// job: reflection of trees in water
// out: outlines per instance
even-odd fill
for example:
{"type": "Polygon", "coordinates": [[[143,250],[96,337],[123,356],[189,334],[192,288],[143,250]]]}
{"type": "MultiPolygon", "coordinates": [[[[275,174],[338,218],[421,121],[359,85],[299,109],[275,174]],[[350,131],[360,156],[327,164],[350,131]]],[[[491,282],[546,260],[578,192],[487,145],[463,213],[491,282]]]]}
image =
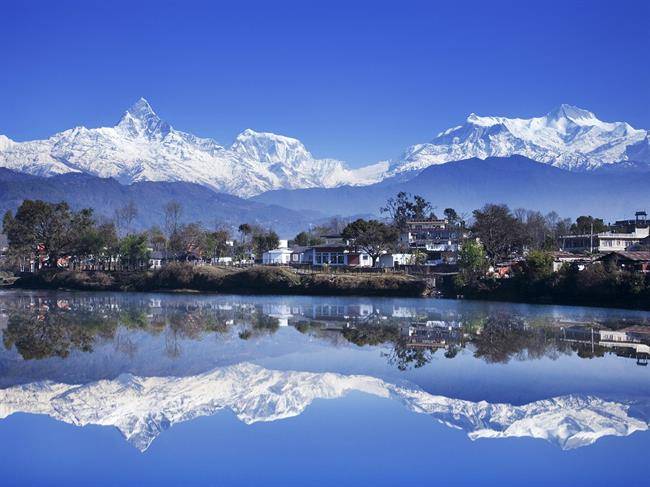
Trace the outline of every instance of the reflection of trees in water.
{"type": "Polygon", "coordinates": [[[41,359],[49,357],[67,357],[72,351],[91,352],[98,341],[112,341],[117,351],[133,358],[138,351],[133,333],[142,332],[153,335],[163,334],[166,354],[173,358],[181,354],[182,340],[199,340],[208,335],[219,336],[238,330],[240,337],[248,339],[275,333],[279,327],[279,321],[261,312],[259,307],[247,305],[230,307],[224,310],[191,306],[157,307],[144,307],[141,302],[122,307],[111,301],[107,302],[95,301],[78,306],[74,302],[39,299],[36,303],[32,300],[17,300],[4,308],[9,317],[7,327],[3,334],[3,344],[8,350],[14,346],[23,359],[41,359]]]}
{"type": "MultiPolygon", "coordinates": [[[[125,303],[116,297],[67,299],[28,298],[12,300],[1,303],[8,318],[2,341],[7,349],[14,347],[24,359],[68,356],[74,350],[89,352],[101,341],[112,341],[116,351],[133,358],[137,353],[138,332],[162,337],[166,354],[172,358],[181,356],[184,341],[206,338],[251,340],[274,334],[280,327],[279,319],[269,314],[262,305],[247,303],[229,303],[173,302],[162,306],[162,300],[136,299],[125,303]]],[[[390,316],[375,309],[368,312],[347,315],[348,309],[337,309],[337,313],[312,312],[321,318],[315,319],[306,307],[297,313],[284,315],[296,330],[333,345],[384,346],[382,353],[389,363],[401,370],[422,367],[431,361],[438,350],[438,356],[453,360],[463,348],[470,347],[474,357],[489,363],[505,363],[511,360],[557,359],[560,355],[573,353],[582,358],[603,357],[607,352],[623,356],[628,351],[614,351],[593,343],[583,343],[578,339],[569,341],[558,320],[552,317],[528,318],[506,314],[481,314],[461,315],[457,312],[444,311],[414,313],[406,316],[390,316]]],[[[572,333],[580,338],[580,329],[603,328],[602,322],[571,326],[572,333]]],[[[620,324],[611,329],[621,329],[620,324]]]]}
{"type": "Polygon", "coordinates": [[[398,341],[394,345],[390,352],[384,353],[387,358],[388,363],[397,367],[399,370],[404,371],[413,368],[418,368],[422,367],[430,362],[437,350],[437,348],[429,347],[413,347],[403,342],[398,341]]]}
{"type": "Polygon", "coordinates": [[[508,316],[491,316],[486,319],[479,333],[472,336],[471,342],[475,348],[474,356],[483,359],[489,363],[506,363],[513,358],[524,360],[539,359],[545,357],[556,359],[562,353],[567,353],[569,347],[563,345],[556,330],[538,326],[531,326],[521,318],[508,316]]]}
{"type": "Polygon", "coordinates": [[[118,323],[114,316],[98,316],[92,312],[72,313],[66,310],[50,310],[42,308],[29,312],[19,312],[10,314],[7,327],[3,334],[3,344],[8,350],[15,346],[24,359],[38,359],[55,356],[64,358],[68,356],[72,350],[79,350],[85,352],[92,351],[95,338],[99,336],[105,338],[113,336],[118,323]]]}

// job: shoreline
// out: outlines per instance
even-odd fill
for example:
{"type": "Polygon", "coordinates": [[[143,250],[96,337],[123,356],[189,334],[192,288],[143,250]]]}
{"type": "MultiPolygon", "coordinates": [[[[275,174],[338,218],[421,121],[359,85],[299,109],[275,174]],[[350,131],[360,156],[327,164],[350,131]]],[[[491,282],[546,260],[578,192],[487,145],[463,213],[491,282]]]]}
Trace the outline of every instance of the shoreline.
{"type": "Polygon", "coordinates": [[[47,270],[18,278],[6,289],[133,292],[157,292],[238,294],[259,295],[263,294],[284,295],[343,296],[396,297],[429,297],[433,290],[426,279],[400,274],[356,274],[352,273],[332,274],[321,273],[298,274],[288,268],[256,266],[243,269],[195,266],[176,264],[152,271],[116,272],[92,271],[47,270]]]}
{"type": "Polygon", "coordinates": [[[560,299],[546,295],[540,298],[510,295],[506,296],[498,292],[469,295],[455,295],[443,292],[438,295],[425,279],[407,275],[393,274],[358,274],[352,273],[330,274],[325,273],[297,274],[288,268],[258,266],[242,269],[196,267],[185,265],[179,265],[153,271],[121,272],[50,270],[17,278],[12,284],[4,285],[0,289],[76,291],[93,292],[127,292],[189,294],[205,293],[214,294],[265,295],[390,297],[419,298],[436,297],[455,300],[552,306],[583,307],[593,308],[650,311],[650,302],[604,302],[600,299],[560,299]]]}

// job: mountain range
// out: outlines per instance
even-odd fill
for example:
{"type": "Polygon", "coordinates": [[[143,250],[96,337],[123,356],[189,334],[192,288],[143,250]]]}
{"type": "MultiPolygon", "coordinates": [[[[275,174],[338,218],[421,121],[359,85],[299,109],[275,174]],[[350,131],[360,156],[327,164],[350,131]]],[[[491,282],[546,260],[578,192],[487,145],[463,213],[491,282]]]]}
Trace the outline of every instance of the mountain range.
{"type": "Polygon", "coordinates": [[[548,212],[555,211],[564,217],[594,214],[609,221],[625,218],[632,218],[635,210],[650,209],[650,172],[618,171],[601,169],[584,172],[567,171],[547,164],[537,162],[522,156],[515,155],[508,157],[489,157],[483,160],[477,158],[432,165],[407,178],[398,175],[369,186],[343,186],[335,188],[317,188],[269,191],[251,199],[260,203],[280,205],[298,211],[307,208],[314,208],[326,214],[347,215],[352,208],[355,213],[367,213],[376,214],[389,198],[402,191],[423,196],[434,205],[440,214],[444,208],[451,207],[462,213],[468,214],[487,203],[506,203],[512,208],[525,208],[548,212]]]}
{"type": "Polygon", "coordinates": [[[228,148],[209,138],[203,138],[177,130],[159,117],[145,99],[140,99],[127,110],[115,126],[95,128],[77,127],[55,134],[44,140],[16,142],[0,134],[0,167],[39,176],[50,176],[68,173],[83,173],[104,178],[113,178],[123,184],[147,181],[156,182],[191,182],[222,192],[247,197],[273,190],[369,185],[399,177],[404,180],[417,176],[424,169],[449,162],[477,158],[522,156],[535,161],[571,171],[587,172],[608,167],[627,172],[650,170],[650,145],[648,131],[634,128],[624,122],[603,122],[591,112],[569,105],[562,105],[543,116],[526,119],[470,115],[463,124],[443,131],[429,142],[410,146],[400,157],[354,169],[337,160],[315,158],[298,139],[248,129],[239,134],[228,148]]]}
{"type": "Polygon", "coordinates": [[[87,207],[92,207],[98,220],[113,218],[117,210],[132,202],[136,203],[138,211],[133,223],[133,230],[145,230],[155,225],[163,227],[165,222],[164,207],[170,201],[180,202],[182,207],[181,222],[200,222],[207,228],[222,226],[233,228],[244,222],[272,228],[282,235],[292,236],[305,228],[323,221],[323,214],[313,211],[296,211],[275,205],[269,205],[223,193],[217,193],[206,187],[195,183],[181,182],[155,182],[143,181],[124,186],[112,178],[102,178],[78,172],[61,174],[49,177],[35,176],[0,168],[0,215],[9,210],[15,211],[24,199],[39,199],[51,202],[65,201],[75,210],[87,207]]]}
{"type": "Polygon", "coordinates": [[[268,422],[298,416],[316,399],[336,399],[354,391],[397,401],[413,412],[424,414],[447,426],[466,431],[470,439],[524,437],[544,439],[564,449],[574,449],[592,444],[604,436],[624,436],[649,429],[647,401],[640,399],[633,401],[614,401],[591,396],[570,395],[541,400],[522,405],[496,404],[455,399],[431,394],[413,386],[392,384],[370,376],[271,370],[247,362],[188,377],[145,377],[123,374],[112,380],[101,380],[81,385],[43,381],[0,389],[0,419],[16,413],[42,414],[78,426],[90,425],[115,426],[130,443],[141,451],[145,451],[162,432],[175,424],[229,409],[244,423],[268,422]]]}
{"type": "Polygon", "coordinates": [[[278,188],[328,187],[350,182],[367,183],[376,181],[372,167],[354,170],[333,159],[315,159],[299,140],[270,133],[262,133],[248,129],[239,134],[230,148],[225,148],[212,139],[200,137],[174,129],[170,124],[160,119],[145,99],[140,99],[127,110],[116,126],[96,128],[76,127],[56,134],[44,140],[16,142],[0,134],[0,167],[41,176],[49,176],[73,172],[84,173],[104,178],[113,178],[124,184],[145,181],[180,181],[201,184],[219,192],[247,196],[278,188]]]}

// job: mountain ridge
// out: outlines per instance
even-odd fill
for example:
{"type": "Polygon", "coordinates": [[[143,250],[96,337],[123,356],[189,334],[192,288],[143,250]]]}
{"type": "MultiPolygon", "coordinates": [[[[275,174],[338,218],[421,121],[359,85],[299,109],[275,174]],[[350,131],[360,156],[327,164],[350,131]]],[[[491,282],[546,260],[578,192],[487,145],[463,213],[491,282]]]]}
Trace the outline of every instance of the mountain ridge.
{"type": "Polygon", "coordinates": [[[317,208],[325,214],[348,215],[353,208],[355,213],[371,213],[378,214],[387,199],[402,191],[423,196],[434,205],[440,214],[444,208],[451,207],[462,213],[469,213],[487,203],[504,203],[514,208],[522,207],[546,212],[555,211],[564,217],[575,217],[585,214],[594,214],[612,221],[623,218],[638,210],[650,208],[650,196],[647,189],[650,184],[650,173],[629,171],[618,172],[601,170],[584,173],[572,172],[516,155],[502,158],[492,157],[484,159],[475,158],[430,166],[406,177],[402,173],[374,185],[272,191],[255,196],[252,200],[268,204],[278,204],[297,211],[306,208],[317,208]],[[602,205],[605,197],[608,204],[602,205]]]}
{"type": "Polygon", "coordinates": [[[241,363],[189,377],[140,377],[129,374],[81,385],[57,383],[46,381],[0,389],[0,420],[16,413],[45,414],[57,420],[79,426],[92,424],[116,427],[130,444],[144,452],[162,432],[175,424],[229,409],[245,424],[274,421],[299,416],[315,399],[335,399],[356,391],[399,402],[408,410],[429,416],[446,426],[465,431],[470,439],[521,437],[543,439],[565,450],[588,446],[605,436],[627,436],[635,432],[649,430],[647,401],[620,402],[589,396],[570,395],[541,400],[519,406],[502,403],[474,402],[430,394],[414,386],[392,384],[371,376],[308,372],[271,370],[249,363],[241,363]]]}
{"type": "Polygon", "coordinates": [[[82,172],[100,177],[111,177],[124,184],[146,181],[182,181],[200,184],[216,191],[247,197],[282,189],[333,188],[347,185],[366,186],[396,177],[407,179],[415,176],[428,167],[471,158],[507,157],[520,155],[536,161],[572,171],[591,171],[610,167],[618,171],[650,171],[650,137],[647,130],[636,129],[624,122],[602,122],[590,111],[564,104],[539,117],[526,119],[470,114],[463,124],[442,131],[431,141],[410,146],[397,159],[382,161],[357,168],[350,168],[342,161],[326,158],[316,159],[297,138],[246,129],[240,133],[229,147],[222,146],[213,139],[200,137],[176,129],[160,118],[143,97],[125,111],[116,126],[93,128],[78,126],[53,135],[47,139],[16,142],[0,134],[0,166],[38,176],[50,176],[73,172],[82,172]]]}

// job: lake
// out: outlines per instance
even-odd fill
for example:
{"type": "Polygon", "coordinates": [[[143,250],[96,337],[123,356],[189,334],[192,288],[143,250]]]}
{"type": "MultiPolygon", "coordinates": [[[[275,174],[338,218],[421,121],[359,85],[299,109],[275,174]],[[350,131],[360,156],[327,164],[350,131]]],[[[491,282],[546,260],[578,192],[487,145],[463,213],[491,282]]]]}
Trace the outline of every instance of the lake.
{"type": "Polygon", "coordinates": [[[405,485],[409,483],[464,485],[642,485],[650,444],[650,313],[641,311],[424,299],[53,292],[39,291],[0,291],[0,476],[3,485],[405,485]]]}

